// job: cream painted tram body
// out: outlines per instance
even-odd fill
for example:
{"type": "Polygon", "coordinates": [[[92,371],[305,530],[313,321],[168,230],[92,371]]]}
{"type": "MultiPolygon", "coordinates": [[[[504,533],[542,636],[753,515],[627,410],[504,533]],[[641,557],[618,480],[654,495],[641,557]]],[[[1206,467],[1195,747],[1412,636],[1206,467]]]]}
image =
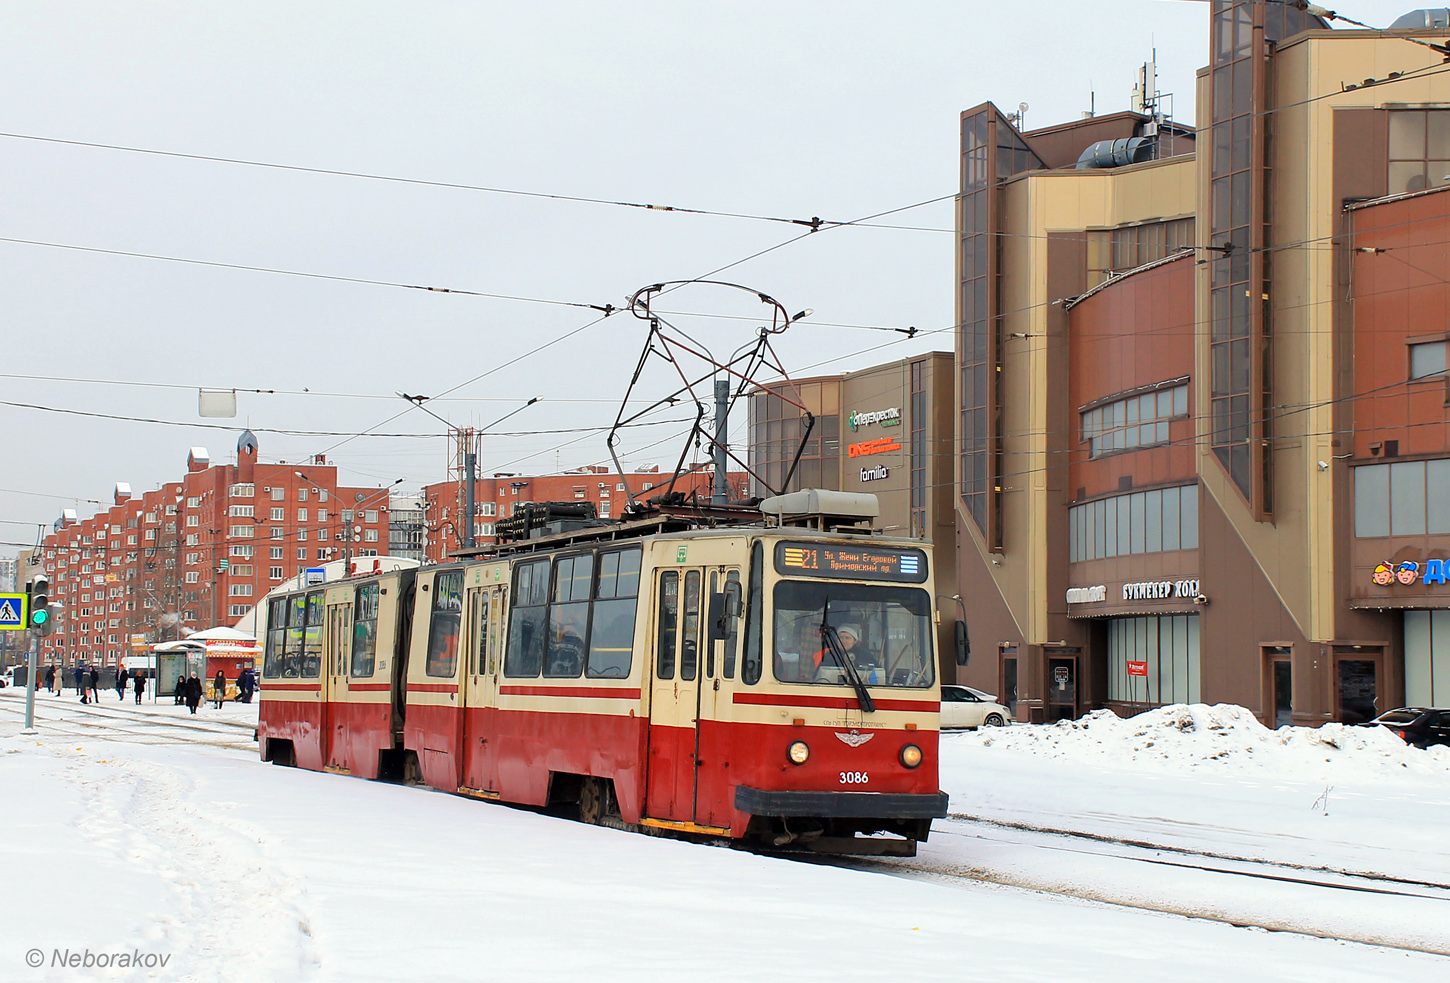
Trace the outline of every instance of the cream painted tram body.
{"type": "Polygon", "coordinates": [[[770,847],[849,853],[911,853],[948,804],[938,785],[939,684],[931,549],[923,543],[756,526],[678,531],[639,536],[557,537],[516,545],[506,554],[351,580],[269,599],[259,739],[266,760],[363,776],[404,778],[436,789],[525,805],[576,805],[585,821],[744,839],[770,847]],[[822,641],[822,623],[829,625],[836,647],[822,641]]]}

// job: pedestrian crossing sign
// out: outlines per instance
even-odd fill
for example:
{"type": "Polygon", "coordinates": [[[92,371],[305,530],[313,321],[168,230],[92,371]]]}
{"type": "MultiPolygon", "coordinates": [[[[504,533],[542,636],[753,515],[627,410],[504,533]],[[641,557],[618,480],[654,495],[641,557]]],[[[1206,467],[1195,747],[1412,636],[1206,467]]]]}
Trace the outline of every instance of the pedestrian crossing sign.
{"type": "Polygon", "coordinates": [[[0,630],[24,630],[27,626],[27,607],[28,595],[21,593],[0,593],[0,630]]]}

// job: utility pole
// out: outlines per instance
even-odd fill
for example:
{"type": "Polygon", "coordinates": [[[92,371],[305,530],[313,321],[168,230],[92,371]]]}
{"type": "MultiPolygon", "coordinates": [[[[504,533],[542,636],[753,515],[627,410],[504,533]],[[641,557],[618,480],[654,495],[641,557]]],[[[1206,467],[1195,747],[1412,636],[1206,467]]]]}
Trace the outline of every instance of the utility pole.
{"type": "Polygon", "coordinates": [[[475,546],[476,480],[476,440],[475,431],[471,428],[458,428],[456,432],[462,516],[459,531],[460,547],[471,548],[475,546]]]}
{"type": "Polygon", "coordinates": [[[430,397],[399,392],[399,396],[447,425],[456,442],[455,465],[458,471],[460,508],[462,528],[455,524],[461,548],[470,548],[476,545],[474,528],[477,437],[530,406],[539,401],[542,397],[535,397],[481,429],[455,427],[450,421],[423,405],[430,397]]]}
{"type": "Polygon", "coordinates": [[[713,455],[714,463],[714,484],[711,502],[716,505],[726,505],[729,499],[729,490],[727,478],[727,450],[730,383],[728,379],[715,379],[714,384],[715,406],[715,434],[713,455]]]}

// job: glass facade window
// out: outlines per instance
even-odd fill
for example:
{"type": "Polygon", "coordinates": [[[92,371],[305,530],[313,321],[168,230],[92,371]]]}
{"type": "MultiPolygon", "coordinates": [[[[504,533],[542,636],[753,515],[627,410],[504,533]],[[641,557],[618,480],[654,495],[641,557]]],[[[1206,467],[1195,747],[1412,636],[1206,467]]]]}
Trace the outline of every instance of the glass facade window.
{"type": "Polygon", "coordinates": [[[1013,127],[990,106],[961,119],[961,193],[958,203],[958,364],[960,376],[960,488],[964,507],[994,548],[1000,546],[1000,522],[995,518],[1000,502],[999,482],[1001,446],[996,424],[998,408],[995,381],[997,369],[997,255],[995,194],[1002,179],[1044,166],[1013,127]]]}
{"type": "Polygon", "coordinates": [[[1420,191],[1450,183],[1450,110],[1408,110],[1389,112],[1388,194],[1397,194],[1420,191]]]}
{"type": "Polygon", "coordinates": [[[1267,297],[1271,296],[1270,227],[1261,189],[1273,182],[1266,149],[1273,139],[1271,114],[1255,112],[1265,97],[1271,45],[1302,31],[1327,26],[1319,17],[1282,4],[1268,4],[1242,0],[1214,0],[1212,30],[1210,244],[1216,251],[1210,262],[1210,400],[1211,444],[1214,454],[1260,519],[1272,513],[1272,325],[1267,297]],[[1262,27],[1265,45],[1255,48],[1254,27],[1262,27]]]}
{"type": "Polygon", "coordinates": [[[1196,484],[1137,492],[1089,502],[1069,509],[1070,562],[1104,559],[1118,556],[1198,548],[1198,488],[1196,484]]]}
{"type": "Polygon", "coordinates": [[[1406,705],[1413,707],[1450,707],[1450,610],[1431,611],[1409,611],[1405,613],[1405,683],[1406,705]]]}
{"type": "Polygon", "coordinates": [[[1114,702],[1159,705],[1200,702],[1199,615],[1176,615],[1113,619],[1108,621],[1108,699],[1114,702]],[[1130,674],[1129,663],[1135,663],[1139,672],[1130,674]]]}
{"type": "Polygon", "coordinates": [[[839,489],[840,429],[840,381],[833,379],[802,383],[790,390],[763,389],[753,394],[750,401],[752,466],[754,494],[763,496],[809,488],[839,489]],[[806,423],[805,415],[797,401],[815,417],[809,437],[801,449],[806,423]],[[793,476],[790,470],[799,450],[800,458],[793,476]]]}
{"type": "Polygon", "coordinates": [[[1154,391],[1117,400],[1080,413],[1082,442],[1090,444],[1090,456],[1094,458],[1107,454],[1139,447],[1166,444],[1169,439],[1168,420],[1188,417],[1188,389],[1185,385],[1163,386],[1154,391]]]}
{"type": "Polygon", "coordinates": [[[962,192],[959,204],[959,355],[961,414],[961,493],[965,507],[984,534],[987,529],[989,410],[989,373],[994,356],[989,329],[989,259],[995,250],[989,228],[989,193],[992,150],[989,140],[989,109],[962,120],[962,192]]]}
{"type": "Polygon", "coordinates": [[[1362,538],[1450,534],[1450,459],[1359,466],[1354,469],[1355,497],[1355,536],[1362,538]]]}
{"type": "Polygon", "coordinates": [[[928,407],[926,387],[926,371],[929,363],[920,361],[911,363],[910,372],[911,389],[910,400],[910,488],[911,531],[914,536],[926,536],[930,532],[927,528],[927,473],[926,466],[929,456],[926,434],[928,407]]]}
{"type": "Polygon", "coordinates": [[[1210,214],[1212,245],[1221,251],[1211,263],[1211,410],[1213,450],[1243,494],[1253,500],[1251,454],[1253,295],[1251,280],[1251,238],[1252,188],[1250,154],[1254,117],[1252,96],[1256,63],[1252,53],[1253,3],[1216,3],[1214,30],[1212,185],[1210,214]]]}
{"type": "Polygon", "coordinates": [[[1447,341],[1428,342],[1409,345],[1410,361],[1410,379],[1419,379],[1445,375],[1447,371],[1447,341]]]}
{"type": "Polygon", "coordinates": [[[1195,245],[1195,221],[1192,217],[1161,222],[1155,222],[1107,230],[1089,231],[1087,241],[1087,284],[1089,288],[1099,285],[1111,276],[1164,258],[1179,250],[1195,245]]]}

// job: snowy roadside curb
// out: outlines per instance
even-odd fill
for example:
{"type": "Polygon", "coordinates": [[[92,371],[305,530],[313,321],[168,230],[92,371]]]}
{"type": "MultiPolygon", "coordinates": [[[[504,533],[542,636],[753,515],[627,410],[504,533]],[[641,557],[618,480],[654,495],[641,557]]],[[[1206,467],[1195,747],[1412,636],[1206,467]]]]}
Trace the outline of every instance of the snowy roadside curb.
{"type": "Polygon", "coordinates": [[[1108,710],[1099,710],[1073,721],[970,732],[944,739],[958,746],[1013,750],[1051,758],[1086,758],[1102,763],[1156,766],[1166,770],[1216,768],[1228,771],[1281,771],[1303,779],[1305,765],[1320,773],[1327,763],[1337,774],[1368,773],[1383,775],[1391,769],[1401,774],[1450,775],[1450,747],[1436,746],[1424,751],[1410,746],[1383,727],[1355,727],[1331,722],[1316,728],[1286,726],[1271,731],[1245,708],[1229,704],[1175,704],[1123,719],[1108,710]]]}

